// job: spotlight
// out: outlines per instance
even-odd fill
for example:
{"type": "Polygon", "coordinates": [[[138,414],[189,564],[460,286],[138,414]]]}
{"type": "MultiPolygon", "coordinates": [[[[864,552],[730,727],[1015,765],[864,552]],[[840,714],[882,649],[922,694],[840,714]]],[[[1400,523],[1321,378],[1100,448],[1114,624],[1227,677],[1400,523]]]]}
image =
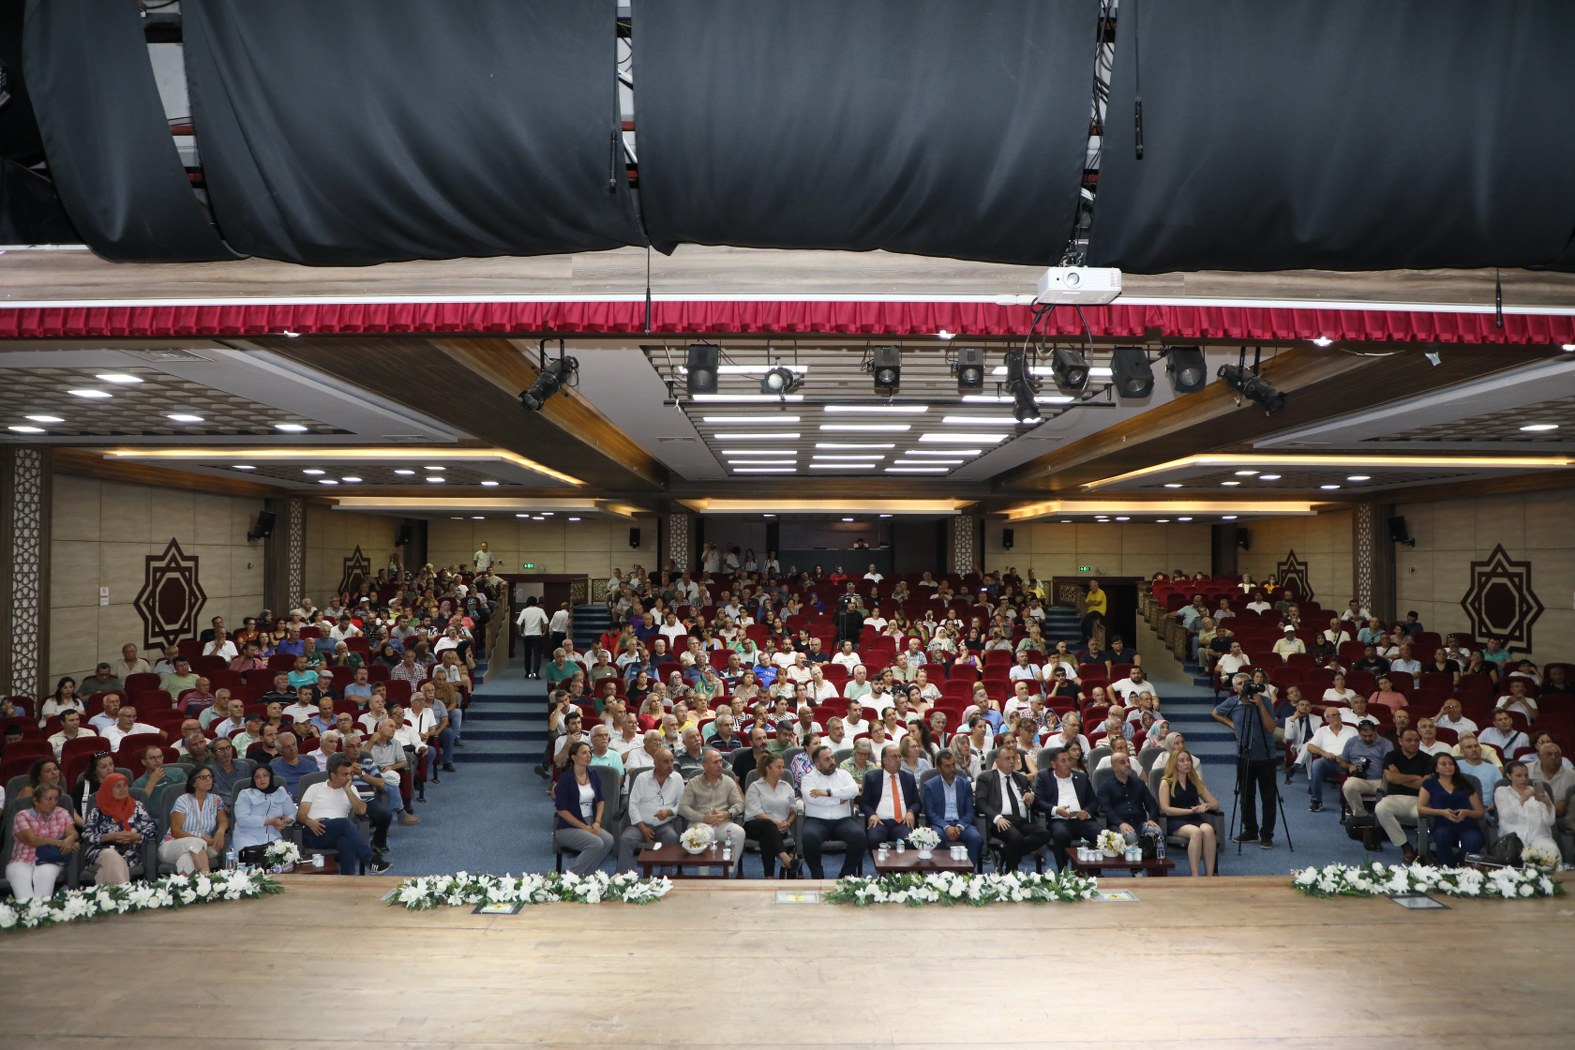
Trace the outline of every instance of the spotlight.
{"type": "Polygon", "coordinates": [[[531,387],[520,394],[521,403],[527,411],[540,411],[548,400],[577,374],[577,360],[572,357],[561,357],[545,366],[531,387]]]}
{"type": "Polygon", "coordinates": [[[1153,371],[1146,350],[1141,347],[1118,347],[1113,351],[1112,362],[1113,379],[1118,397],[1139,399],[1148,397],[1152,392],[1154,381],[1153,371]]]}
{"type": "Polygon", "coordinates": [[[983,348],[962,348],[957,351],[952,370],[957,380],[958,391],[963,394],[983,390],[985,378],[985,357],[983,348]]]}
{"type": "Polygon", "coordinates": [[[689,395],[706,394],[716,394],[718,389],[718,366],[721,348],[713,345],[703,344],[691,344],[688,349],[686,362],[687,382],[687,391],[689,395]]]}
{"type": "Polygon", "coordinates": [[[1261,406],[1267,415],[1272,415],[1282,410],[1285,406],[1286,396],[1256,374],[1240,365],[1223,365],[1218,369],[1217,376],[1244,398],[1261,406]]]}
{"type": "Polygon", "coordinates": [[[1013,400],[1014,416],[1019,423],[1039,419],[1040,413],[1035,399],[1036,387],[1026,353],[1021,350],[1011,350],[1005,356],[1006,378],[1005,389],[1013,400]]]}
{"type": "Polygon", "coordinates": [[[895,346],[877,346],[871,350],[870,369],[876,394],[886,397],[894,396],[899,391],[901,366],[901,349],[895,346]]]}
{"type": "Polygon", "coordinates": [[[793,392],[800,386],[802,381],[800,377],[790,369],[779,364],[769,369],[763,376],[760,383],[760,393],[766,395],[782,396],[793,392]]]}
{"type": "Polygon", "coordinates": [[[1081,352],[1068,348],[1057,348],[1052,351],[1051,360],[1052,373],[1059,389],[1064,393],[1076,396],[1080,394],[1086,387],[1089,376],[1089,366],[1087,360],[1081,352]]]}
{"type": "Polygon", "coordinates": [[[1207,382],[1207,369],[1203,351],[1198,346],[1177,346],[1168,348],[1165,352],[1166,367],[1174,394],[1194,394],[1203,389],[1207,382]]]}

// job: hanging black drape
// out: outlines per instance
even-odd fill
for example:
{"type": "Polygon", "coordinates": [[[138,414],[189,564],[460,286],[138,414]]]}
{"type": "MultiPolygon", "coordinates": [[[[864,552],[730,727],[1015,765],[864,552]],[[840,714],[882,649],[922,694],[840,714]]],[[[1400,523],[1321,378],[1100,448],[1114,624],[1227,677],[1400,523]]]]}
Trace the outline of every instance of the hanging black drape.
{"type": "Polygon", "coordinates": [[[633,7],[634,73],[643,217],[652,241],[800,248],[871,249],[1020,263],[1050,263],[1059,258],[1072,228],[1085,153],[1098,8],[1095,0],[1047,3],[1042,0],[795,0],[787,4],[724,0],[661,0],[633,7]]]}
{"type": "Polygon", "coordinates": [[[1091,261],[1143,273],[1204,269],[1265,270],[1312,267],[1347,270],[1505,266],[1575,266],[1575,5],[1562,0],[1485,3],[1467,0],[1145,0],[1121,6],[1115,71],[1091,242],[1091,261]],[[1144,113],[1145,157],[1134,159],[1132,112],[1140,72],[1144,113]]]}
{"type": "Polygon", "coordinates": [[[50,175],[83,242],[100,255],[116,261],[196,261],[232,258],[194,194],[172,138],[154,79],[137,5],[99,0],[29,0],[23,44],[26,77],[45,148],[50,175]]]}
{"type": "Polygon", "coordinates": [[[404,259],[563,253],[641,243],[616,143],[614,0],[469,0],[455,4],[421,0],[271,0],[267,3],[190,0],[184,4],[186,65],[201,155],[218,223],[230,245],[250,254],[312,264],[365,264],[404,259]]]}

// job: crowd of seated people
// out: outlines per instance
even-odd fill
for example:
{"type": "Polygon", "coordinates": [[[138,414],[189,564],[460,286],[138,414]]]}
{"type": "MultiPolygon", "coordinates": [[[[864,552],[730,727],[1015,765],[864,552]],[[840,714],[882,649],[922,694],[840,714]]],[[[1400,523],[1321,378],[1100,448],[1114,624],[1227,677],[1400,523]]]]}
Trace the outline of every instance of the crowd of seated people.
{"type": "Polygon", "coordinates": [[[337,852],[340,871],[382,873],[390,868],[390,829],[421,824],[413,809],[443,774],[454,772],[478,655],[482,655],[503,583],[497,576],[426,567],[417,573],[379,573],[319,609],[308,597],[283,616],[264,610],[231,631],[220,616],[199,637],[142,657],[130,642],[80,683],[63,676],[47,698],[6,697],[0,786],[4,786],[7,881],[14,896],[48,895],[62,879],[110,884],[167,872],[209,871],[227,849],[263,846],[285,835],[298,836],[303,848],[337,852]]]}

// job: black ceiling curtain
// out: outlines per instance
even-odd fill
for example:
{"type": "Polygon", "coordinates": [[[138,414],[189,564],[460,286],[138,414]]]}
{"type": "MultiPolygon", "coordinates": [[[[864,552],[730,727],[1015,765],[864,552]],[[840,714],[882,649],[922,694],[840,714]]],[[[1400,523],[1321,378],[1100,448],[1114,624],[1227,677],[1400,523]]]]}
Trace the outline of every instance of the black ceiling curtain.
{"type": "Polygon", "coordinates": [[[1474,0],[1146,0],[1121,6],[1116,61],[1090,249],[1091,262],[1141,273],[1208,269],[1267,270],[1311,267],[1344,270],[1499,266],[1575,266],[1575,4],[1560,0],[1484,4],[1474,0]],[[1133,105],[1141,75],[1145,156],[1134,159],[1133,105]]]}
{"type": "Polygon", "coordinates": [[[268,3],[190,0],[183,5],[187,72],[202,159],[218,223],[228,243],[249,254],[310,264],[353,265],[412,259],[565,253],[642,243],[615,138],[619,132],[615,84],[615,0],[468,0],[459,4],[423,0],[272,0],[268,3]]]}
{"type": "Polygon", "coordinates": [[[635,100],[643,217],[653,243],[687,242],[785,248],[874,249],[981,260],[1043,264],[1059,260],[1072,228],[1086,149],[1098,7],[1096,0],[973,0],[794,0],[790,3],[741,3],[734,0],[662,0],[633,6],[635,100]]]}
{"type": "Polygon", "coordinates": [[[42,134],[50,176],[81,239],[98,254],[111,260],[133,262],[197,261],[233,258],[192,190],[171,134],[153,74],[137,4],[96,0],[30,0],[26,13],[23,43],[24,67],[33,108],[42,134]]]}

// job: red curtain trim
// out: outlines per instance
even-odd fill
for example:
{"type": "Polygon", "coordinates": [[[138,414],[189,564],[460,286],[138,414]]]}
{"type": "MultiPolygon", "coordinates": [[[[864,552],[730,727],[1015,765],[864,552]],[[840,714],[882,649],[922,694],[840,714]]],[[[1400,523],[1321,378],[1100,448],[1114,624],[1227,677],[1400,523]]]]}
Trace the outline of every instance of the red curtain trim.
{"type": "MultiPolygon", "coordinates": [[[[390,333],[394,332],[639,334],[645,331],[645,305],[638,302],[406,303],[26,308],[0,309],[0,338],[169,337],[276,335],[287,330],[304,334],[390,333]]],[[[1134,339],[1281,341],[1327,337],[1336,341],[1369,343],[1412,342],[1491,344],[1558,344],[1575,342],[1575,315],[1505,315],[1499,329],[1492,314],[1371,310],[1333,310],[1190,306],[1123,306],[1084,307],[1089,326],[1095,336],[1134,339]]],[[[965,336],[1021,335],[1030,323],[1028,307],[956,302],[698,301],[654,303],[650,330],[656,334],[817,333],[854,335],[930,336],[943,329],[965,336]]],[[[1048,318],[1051,336],[1080,336],[1084,330],[1076,312],[1062,307],[1048,318]]]]}

